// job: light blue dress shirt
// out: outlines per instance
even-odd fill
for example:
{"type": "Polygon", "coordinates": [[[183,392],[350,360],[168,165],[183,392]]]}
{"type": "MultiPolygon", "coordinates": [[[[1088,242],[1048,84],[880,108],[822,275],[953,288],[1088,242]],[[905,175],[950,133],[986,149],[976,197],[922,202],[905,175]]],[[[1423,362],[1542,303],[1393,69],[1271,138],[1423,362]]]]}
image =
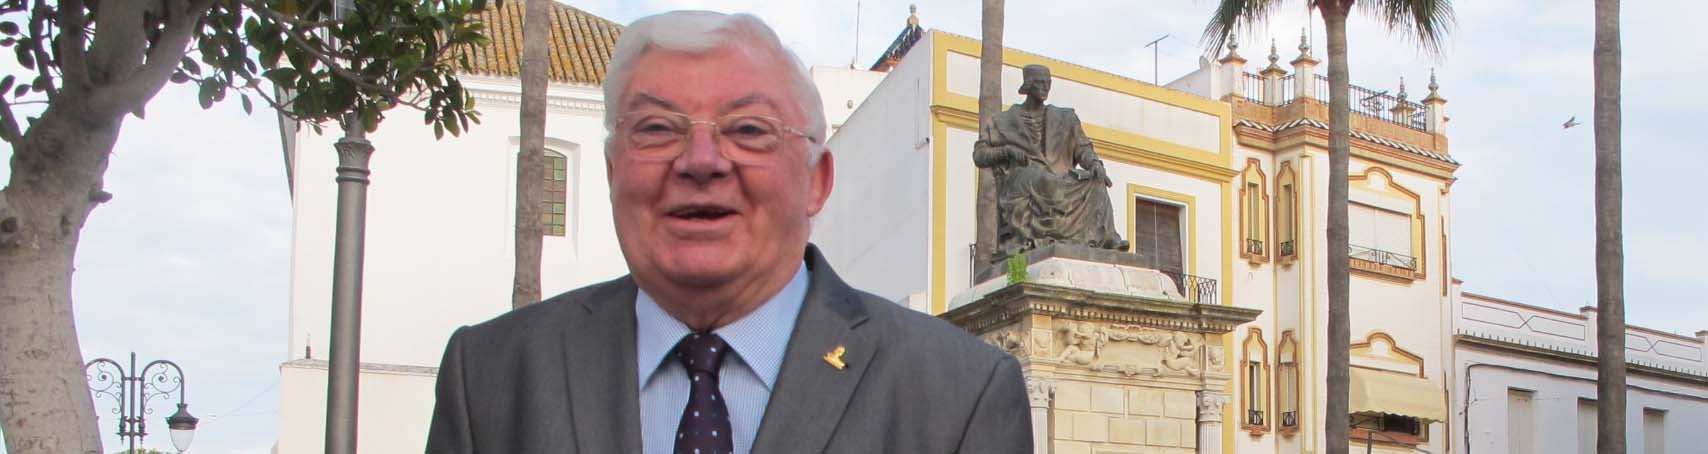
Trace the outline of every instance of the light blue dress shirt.
{"type": "MultiPolygon", "coordinates": [[[[719,372],[719,386],[729,412],[735,454],[746,454],[750,452],[782,364],[787,346],[807,292],[809,273],[803,263],[793,278],[779,293],[753,312],[713,332],[725,340],[734,354],[726,356],[719,372]]],[[[686,370],[679,362],[665,359],[681,338],[691,333],[691,329],[665,312],[645,291],[637,292],[635,311],[637,325],[636,348],[642,446],[644,454],[671,454],[682,413],[688,402],[690,387],[686,370]]]]}

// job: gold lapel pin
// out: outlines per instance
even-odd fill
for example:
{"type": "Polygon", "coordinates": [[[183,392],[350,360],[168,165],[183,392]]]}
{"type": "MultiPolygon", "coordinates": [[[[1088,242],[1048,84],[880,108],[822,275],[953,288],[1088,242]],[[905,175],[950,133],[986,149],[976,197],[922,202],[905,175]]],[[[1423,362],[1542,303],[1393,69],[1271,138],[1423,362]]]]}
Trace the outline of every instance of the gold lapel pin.
{"type": "Polygon", "coordinates": [[[826,363],[838,370],[842,370],[846,368],[846,363],[842,360],[842,356],[846,351],[845,346],[838,345],[836,348],[823,356],[826,363]]]}

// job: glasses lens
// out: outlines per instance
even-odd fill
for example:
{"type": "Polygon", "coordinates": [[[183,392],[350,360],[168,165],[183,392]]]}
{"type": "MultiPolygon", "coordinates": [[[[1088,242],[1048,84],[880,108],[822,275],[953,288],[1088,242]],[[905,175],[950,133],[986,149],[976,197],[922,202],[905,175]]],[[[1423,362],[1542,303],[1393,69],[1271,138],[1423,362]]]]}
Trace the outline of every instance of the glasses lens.
{"type": "Polygon", "coordinates": [[[774,120],[766,117],[737,115],[725,117],[719,121],[719,132],[722,137],[730,141],[742,152],[754,157],[765,155],[773,151],[780,143],[781,126],[774,120]]]}
{"type": "Polygon", "coordinates": [[[658,113],[640,113],[630,117],[628,122],[627,135],[631,153],[637,158],[648,159],[668,159],[677,153],[678,143],[686,133],[691,124],[687,118],[677,115],[658,113]]]}

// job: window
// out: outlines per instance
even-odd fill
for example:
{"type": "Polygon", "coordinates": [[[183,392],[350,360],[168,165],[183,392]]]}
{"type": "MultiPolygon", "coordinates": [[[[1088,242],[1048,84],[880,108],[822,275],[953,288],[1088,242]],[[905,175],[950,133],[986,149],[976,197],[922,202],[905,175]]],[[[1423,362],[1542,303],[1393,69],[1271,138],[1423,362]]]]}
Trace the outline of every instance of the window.
{"type": "Polygon", "coordinates": [[[1644,454],[1666,454],[1665,431],[1665,411],[1651,408],[1644,408],[1643,415],[1644,454]]]}
{"type": "Polygon", "coordinates": [[[1275,207],[1276,219],[1275,227],[1277,246],[1276,254],[1278,263],[1290,264],[1297,256],[1298,205],[1297,178],[1290,161],[1281,164],[1277,179],[1277,202],[1275,207]]]}
{"type": "Polygon", "coordinates": [[[1534,393],[1526,390],[1508,388],[1507,397],[1507,424],[1508,454],[1530,454],[1534,452],[1534,416],[1532,406],[1534,393]]]}
{"type": "Polygon", "coordinates": [[[542,233],[551,236],[565,236],[567,224],[567,192],[568,160],[566,156],[551,150],[545,150],[545,156],[548,167],[545,173],[544,197],[542,199],[542,233]]]}
{"type": "Polygon", "coordinates": [[[1253,264],[1264,263],[1268,258],[1267,246],[1268,236],[1268,198],[1265,192],[1266,177],[1261,168],[1261,162],[1255,158],[1248,158],[1246,169],[1241,174],[1240,197],[1242,220],[1241,226],[1242,238],[1241,257],[1247,259],[1253,264]]]}
{"type": "Polygon", "coordinates": [[[1587,399],[1579,399],[1577,407],[1577,453],[1582,454],[1596,454],[1597,450],[1596,444],[1598,433],[1598,411],[1595,400],[1587,399]]]}
{"type": "Polygon", "coordinates": [[[1269,431],[1269,384],[1268,376],[1270,372],[1267,361],[1267,346],[1263,339],[1261,328],[1251,327],[1244,343],[1244,353],[1242,359],[1241,387],[1242,429],[1254,435],[1260,435],[1269,431]]]}
{"type": "Polygon", "coordinates": [[[1132,246],[1139,259],[1139,266],[1173,274],[1169,276],[1177,281],[1181,280],[1179,274],[1184,273],[1184,263],[1182,251],[1181,222],[1182,208],[1176,205],[1154,201],[1143,198],[1136,198],[1134,213],[1134,234],[1132,240],[1132,246]]]}
{"type": "Polygon", "coordinates": [[[1348,211],[1349,218],[1351,255],[1353,259],[1408,270],[1417,270],[1417,263],[1415,257],[1411,255],[1412,236],[1411,231],[1412,221],[1409,215],[1355,202],[1349,204],[1348,211]]]}
{"type": "Polygon", "coordinates": [[[1300,387],[1297,344],[1292,331],[1284,331],[1278,343],[1277,361],[1278,367],[1275,392],[1278,397],[1277,408],[1279,423],[1278,432],[1284,435],[1290,435],[1297,432],[1299,424],[1299,395],[1300,387]]]}

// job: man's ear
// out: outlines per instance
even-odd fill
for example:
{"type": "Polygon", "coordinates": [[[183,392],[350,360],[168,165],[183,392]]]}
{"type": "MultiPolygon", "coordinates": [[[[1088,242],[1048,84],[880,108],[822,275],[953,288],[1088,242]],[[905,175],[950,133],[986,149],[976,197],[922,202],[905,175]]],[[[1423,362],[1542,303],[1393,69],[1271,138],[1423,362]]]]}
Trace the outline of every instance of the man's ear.
{"type": "Polygon", "coordinates": [[[811,177],[807,210],[809,216],[816,216],[823,208],[833,188],[835,176],[833,152],[828,148],[824,148],[816,161],[809,170],[811,177]]]}

